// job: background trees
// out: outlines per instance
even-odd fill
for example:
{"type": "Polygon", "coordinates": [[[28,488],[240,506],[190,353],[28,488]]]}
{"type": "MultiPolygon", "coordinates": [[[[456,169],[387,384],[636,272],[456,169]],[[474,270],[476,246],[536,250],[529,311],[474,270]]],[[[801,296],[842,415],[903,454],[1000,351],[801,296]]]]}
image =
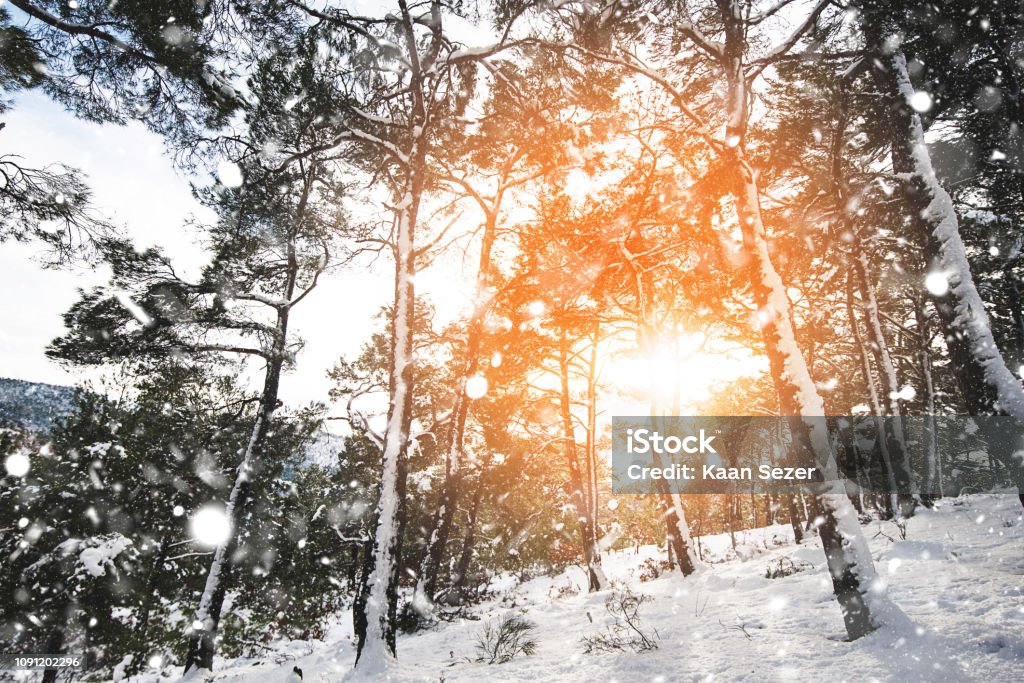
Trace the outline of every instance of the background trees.
{"type": "MultiPolygon", "coordinates": [[[[955,469],[985,487],[1020,482],[1021,460],[987,421],[957,444],[943,438],[934,419],[919,441],[897,419],[961,413],[1015,417],[1022,388],[1012,371],[1021,356],[1019,209],[1008,197],[1020,192],[1018,15],[1000,7],[982,15],[959,5],[917,9],[810,2],[706,2],[453,8],[434,1],[370,15],[289,0],[259,8],[231,2],[173,5],[155,14],[144,4],[18,2],[0,14],[0,88],[40,87],[83,117],[114,122],[137,119],[163,134],[178,165],[191,171],[217,169],[217,183],[194,183],[214,220],[199,222],[211,263],[191,280],[157,250],[137,251],[89,207],[87,185],[68,168],[34,171],[3,157],[1,238],[41,237],[66,260],[86,242],[111,270],[110,284],[82,294],[49,352],[66,363],[123,371],[120,384],[77,395],[74,412],[48,436],[3,431],[3,449],[35,454],[31,477],[5,479],[0,494],[12,502],[0,542],[10,561],[4,638],[21,645],[86,646],[96,671],[136,671],[150,661],[209,670],[216,654],[258,651],[266,637],[318,637],[334,612],[352,608],[361,672],[372,677],[394,662],[398,631],[465,613],[503,571],[521,578],[582,563],[592,592],[607,588],[601,553],[645,543],[665,544],[667,564],[686,576],[701,567],[703,535],[788,522],[798,541],[819,534],[851,639],[896,616],[869,588],[875,574],[857,520],[907,516],[942,495],[943,475],[955,469]],[[794,418],[776,434],[747,435],[742,457],[779,456],[795,442],[801,463],[846,468],[863,488],[848,495],[821,481],[813,496],[735,490],[719,496],[614,497],[608,473],[608,416],[624,409],[653,414],[759,414],[794,418]],[[338,361],[329,417],[346,426],[334,440],[317,436],[321,408],[297,406],[281,387],[282,376],[303,359],[292,315],[321,282],[374,259],[394,265],[394,293],[359,357],[338,361]],[[194,545],[193,513],[213,501],[223,506],[230,532],[209,549],[194,545]],[[686,373],[723,357],[722,375],[698,390],[686,373]],[[483,46],[469,44],[465,26],[493,21],[497,28],[483,46]],[[894,495],[873,496],[871,484],[888,486],[894,495]],[[428,284],[442,271],[450,287],[428,284]]],[[[351,291],[324,312],[346,326],[351,291]]]]}

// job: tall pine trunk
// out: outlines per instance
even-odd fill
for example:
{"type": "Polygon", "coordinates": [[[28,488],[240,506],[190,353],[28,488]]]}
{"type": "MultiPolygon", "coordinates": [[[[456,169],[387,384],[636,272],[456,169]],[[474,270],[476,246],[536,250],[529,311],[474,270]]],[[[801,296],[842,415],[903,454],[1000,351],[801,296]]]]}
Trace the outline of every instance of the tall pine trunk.
{"type": "Polygon", "coordinates": [[[853,272],[848,276],[846,305],[848,319],[851,329],[854,345],[858,351],[861,362],[861,368],[868,391],[870,409],[875,428],[877,444],[875,450],[879,454],[888,487],[885,498],[887,502],[886,512],[890,518],[899,516],[901,511],[897,493],[898,489],[895,473],[889,451],[888,441],[876,384],[871,369],[871,361],[862,336],[855,310],[853,291],[853,272]]]}
{"type": "Polygon", "coordinates": [[[229,522],[230,533],[228,539],[217,546],[190,629],[185,664],[185,672],[195,669],[211,669],[216,648],[216,641],[224,600],[231,581],[235,557],[244,528],[244,517],[252,492],[253,479],[263,466],[263,457],[274,414],[279,404],[280,379],[287,348],[291,301],[295,294],[299,266],[296,259],[294,240],[304,215],[313,177],[310,171],[298,207],[295,222],[290,231],[287,250],[286,280],[283,287],[284,301],[276,306],[276,321],[273,339],[268,353],[263,387],[255,421],[225,507],[225,514],[229,522]]]}
{"type": "MultiPolygon", "coordinates": [[[[225,507],[225,514],[230,524],[230,535],[226,541],[217,546],[191,627],[185,665],[185,672],[195,669],[211,669],[216,648],[216,640],[224,599],[231,580],[235,556],[244,529],[244,516],[251,494],[253,479],[261,469],[263,452],[273,416],[278,402],[278,391],[283,359],[283,346],[275,341],[275,351],[268,361],[263,390],[255,421],[225,507]]],[[[279,317],[277,333],[282,340],[287,328],[287,311],[279,317]]]]}
{"type": "MultiPolygon", "coordinates": [[[[781,414],[789,417],[790,430],[798,466],[816,467],[826,480],[837,478],[837,467],[824,421],[824,406],[797,343],[786,289],[771,259],[760,204],[760,191],[755,173],[745,156],[745,139],[749,109],[749,80],[743,61],[746,44],[745,26],[738,16],[727,17],[722,61],[725,66],[727,85],[726,145],[721,148],[723,161],[730,176],[736,212],[742,234],[752,293],[756,305],[773,380],[779,396],[781,414]]],[[[852,504],[843,490],[823,481],[815,486],[823,519],[818,530],[827,559],[834,590],[850,639],[861,638],[879,625],[872,608],[881,597],[872,593],[876,575],[874,565],[852,504]]]]}
{"type": "Polygon", "coordinates": [[[914,309],[917,330],[918,358],[924,392],[924,466],[925,472],[923,502],[930,508],[935,501],[943,496],[942,475],[941,464],[937,440],[936,408],[930,344],[931,337],[929,321],[920,298],[914,296],[911,303],[914,309]]]}
{"type": "Polygon", "coordinates": [[[869,385],[879,444],[889,479],[892,513],[910,517],[919,498],[911,466],[902,416],[902,407],[896,370],[885,333],[881,323],[879,306],[871,273],[869,260],[856,225],[851,217],[852,199],[846,177],[843,160],[849,114],[845,80],[837,101],[837,124],[834,131],[830,152],[831,170],[831,189],[836,210],[842,228],[849,241],[847,258],[849,273],[847,296],[847,308],[850,321],[862,358],[866,380],[869,385]],[[883,385],[881,395],[875,388],[864,346],[853,310],[853,286],[855,281],[861,296],[861,306],[870,347],[883,385]],[[883,415],[889,419],[879,419],[883,415]]]}
{"type": "Polygon", "coordinates": [[[483,473],[481,473],[473,498],[466,524],[465,534],[460,555],[452,585],[454,591],[461,592],[466,584],[474,553],[477,518],[482,498],[484,487],[483,473]]]}
{"type": "Polygon", "coordinates": [[[371,676],[379,675],[396,656],[396,623],[399,575],[405,515],[408,440],[410,431],[413,383],[413,349],[415,297],[413,275],[415,270],[414,235],[424,184],[425,149],[423,141],[416,139],[412,144],[405,190],[396,207],[395,246],[396,273],[391,338],[392,355],[389,388],[390,401],[383,442],[380,491],[376,511],[376,526],[372,547],[353,611],[354,627],[357,638],[356,671],[371,676]]]}

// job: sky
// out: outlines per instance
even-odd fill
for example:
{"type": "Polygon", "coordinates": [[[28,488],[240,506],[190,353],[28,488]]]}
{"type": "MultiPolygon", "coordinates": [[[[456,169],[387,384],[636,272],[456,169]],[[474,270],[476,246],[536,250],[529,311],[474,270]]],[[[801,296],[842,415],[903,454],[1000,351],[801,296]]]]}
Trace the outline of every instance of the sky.
{"type": "MultiPolygon", "coordinates": [[[[120,126],[80,121],[39,92],[21,92],[4,120],[7,125],[0,133],[4,153],[21,155],[27,165],[40,166],[59,161],[80,170],[93,193],[95,207],[124,230],[140,249],[158,245],[185,276],[195,276],[206,259],[201,234],[186,225],[190,216],[210,216],[191,194],[190,181],[205,184],[213,178],[187,177],[173,165],[162,138],[135,122],[120,126]]],[[[80,265],[59,269],[46,269],[39,263],[40,244],[7,242],[0,246],[0,335],[0,377],[71,386],[97,373],[63,366],[45,356],[46,345],[64,332],[62,314],[78,299],[78,290],[105,283],[110,272],[101,265],[80,265]]],[[[380,326],[375,314],[392,298],[393,270],[388,258],[327,274],[313,293],[292,313],[292,328],[305,343],[294,368],[282,378],[281,398],[292,407],[327,400],[330,384],[326,373],[341,356],[354,357],[372,332],[380,326]]],[[[462,252],[454,248],[429,270],[417,274],[417,290],[430,296],[440,323],[468,311],[470,289],[464,286],[462,252]]],[[[711,385],[761,370],[762,363],[743,354],[726,362],[705,355],[691,359],[666,376],[667,382],[686,382],[690,401],[705,398],[711,385]]],[[[615,360],[608,369],[607,379],[629,394],[635,369],[615,360]]],[[[611,393],[604,415],[637,413],[644,405],[611,393]]],[[[477,219],[469,214],[463,219],[475,225],[477,219]]],[[[329,414],[340,414],[337,406],[329,414]]]]}
{"type": "MultiPolygon", "coordinates": [[[[13,109],[3,117],[7,125],[0,133],[3,153],[21,155],[28,166],[40,166],[59,161],[80,170],[92,190],[96,208],[124,229],[140,248],[159,245],[185,275],[196,274],[206,258],[199,234],[185,226],[189,216],[210,215],[192,196],[188,179],[173,166],[162,138],[135,122],[122,126],[81,121],[37,91],[17,94],[13,109]]],[[[5,242],[0,248],[0,337],[0,376],[70,386],[85,376],[81,371],[65,369],[45,356],[45,346],[64,331],[62,315],[78,298],[77,290],[104,283],[109,273],[105,267],[78,266],[56,270],[43,268],[38,261],[40,245],[5,242]]],[[[290,406],[326,399],[329,383],[325,374],[342,354],[355,355],[375,324],[373,317],[391,296],[392,280],[386,259],[371,268],[364,266],[324,277],[319,287],[295,310],[293,328],[307,342],[295,369],[282,378],[282,397],[290,406]]]]}
{"type": "MultiPolygon", "coordinates": [[[[189,217],[211,215],[193,197],[189,183],[212,184],[213,177],[187,177],[173,165],[163,139],[136,122],[121,126],[79,120],[39,92],[18,92],[0,135],[2,153],[21,155],[29,167],[61,162],[80,170],[93,195],[95,208],[122,228],[139,249],[158,245],[186,277],[197,275],[206,258],[200,234],[187,227],[189,217]]],[[[78,290],[105,283],[109,271],[100,265],[47,270],[38,263],[40,244],[0,244],[0,321],[0,376],[70,386],[97,373],[64,367],[44,356],[46,346],[64,331],[62,315],[78,298],[78,290]]],[[[281,399],[291,407],[327,400],[330,384],[326,373],[342,355],[352,359],[379,324],[375,314],[392,299],[393,265],[384,257],[371,264],[364,263],[323,276],[317,289],[292,312],[292,330],[305,342],[295,367],[282,378],[281,399]]],[[[472,268],[472,257],[464,264],[462,250],[456,247],[416,277],[418,293],[426,293],[435,307],[439,324],[468,312],[471,302],[466,267],[472,268]]],[[[664,376],[668,384],[684,383],[690,402],[705,398],[711,385],[763,370],[763,359],[753,359],[748,352],[729,359],[699,354],[664,376]]],[[[605,377],[625,393],[636,370],[613,360],[605,377]]],[[[605,414],[634,414],[643,409],[612,390],[605,414]]],[[[477,227],[478,219],[470,210],[463,218],[466,230],[477,227]]],[[[253,367],[248,376],[258,377],[253,367]]],[[[337,406],[329,414],[340,414],[337,406]]]]}

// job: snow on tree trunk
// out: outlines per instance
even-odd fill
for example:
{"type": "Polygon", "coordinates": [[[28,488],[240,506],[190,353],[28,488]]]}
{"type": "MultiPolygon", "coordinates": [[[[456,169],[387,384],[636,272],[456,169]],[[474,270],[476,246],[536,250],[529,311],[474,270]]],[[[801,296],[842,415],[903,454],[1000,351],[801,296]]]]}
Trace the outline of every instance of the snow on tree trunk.
{"type": "Polygon", "coordinates": [[[229,521],[230,536],[216,547],[197,610],[191,623],[185,667],[186,673],[193,669],[211,669],[216,647],[216,638],[233,558],[238,546],[243,526],[242,514],[250,494],[252,479],[258,469],[260,457],[277,401],[277,386],[280,373],[280,362],[275,359],[269,363],[267,375],[267,386],[261,401],[261,407],[253,427],[225,507],[225,515],[229,521]]]}
{"type": "Polygon", "coordinates": [[[844,163],[843,151],[846,145],[846,127],[849,119],[848,96],[844,78],[837,104],[837,122],[831,146],[831,190],[840,225],[849,239],[847,297],[847,312],[857,346],[861,356],[866,383],[869,389],[879,448],[889,480],[891,507],[894,515],[912,515],[915,502],[919,500],[910,462],[904,425],[901,419],[902,409],[896,370],[880,318],[878,301],[870,273],[870,263],[858,230],[851,216],[856,202],[851,200],[844,163]],[[884,386],[881,402],[875,385],[864,343],[860,335],[853,302],[854,280],[861,295],[861,305],[870,346],[884,386]],[[889,416],[888,420],[880,419],[883,414],[889,416]],[[885,405],[885,413],[880,409],[885,405]]]}
{"type": "Polygon", "coordinates": [[[742,146],[737,143],[726,157],[733,173],[737,216],[741,226],[753,293],[772,374],[779,396],[781,413],[791,417],[790,428],[798,466],[818,467],[825,481],[815,486],[823,519],[818,527],[837,599],[841,608],[848,635],[852,639],[860,638],[880,625],[874,605],[879,605],[879,612],[889,611],[884,594],[877,591],[874,565],[852,504],[841,487],[827,483],[837,479],[837,468],[823,416],[825,411],[795,337],[789,302],[784,285],[771,259],[760,209],[760,195],[753,170],[742,154],[742,146]]]}
{"type": "Polygon", "coordinates": [[[243,514],[251,493],[252,478],[259,470],[274,413],[278,406],[281,375],[288,346],[289,323],[301,266],[296,255],[296,240],[304,217],[313,179],[311,170],[300,196],[292,226],[285,244],[287,266],[284,271],[283,298],[274,304],[275,314],[275,327],[266,361],[264,383],[257,415],[225,507],[225,514],[229,522],[229,537],[216,548],[196,613],[188,631],[189,641],[186,653],[185,672],[196,669],[211,669],[216,647],[216,637],[233,561],[243,529],[243,514]]]}
{"type": "Polygon", "coordinates": [[[771,259],[760,204],[760,189],[754,172],[745,155],[750,80],[745,70],[743,57],[747,47],[747,27],[731,6],[727,11],[724,6],[721,13],[725,24],[725,40],[718,57],[724,71],[727,88],[725,144],[718,147],[726,170],[731,176],[735,209],[742,235],[753,297],[774,383],[778,394],[781,414],[790,417],[789,424],[796,466],[817,467],[822,481],[814,486],[822,518],[817,526],[827,560],[835,594],[850,638],[860,638],[879,626],[883,613],[892,615],[896,609],[877,588],[874,566],[854,508],[845,491],[838,483],[838,470],[824,419],[824,406],[797,343],[786,289],[771,259]]]}
{"type": "MultiPolygon", "coordinates": [[[[904,53],[892,47],[899,45],[897,30],[873,14],[862,12],[863,26],[869,47],[878,55],[873,72],[876,80],[891,97],[893,121],[891,125],[893,170],[903,182],[903,192],[916,237],[926,258],[929,271],[945,277],[949,282],[948,292],[931,295],[949,349],[953,371],[969,412],[973,415],[999,415],[1012,417],[1019,430],[1024,427],[1024,390],[1019,379],[1009,370],[994,340],[983,302],[975,284],[959,229],[959,222],[952,199],[937,179],[926,143],[921,117],[910,104],[916,92],[910,78],[904,53]]],[[[1010,439],[1005,432],[984,421],[982,428],[989,445],[989,453],[1007,467],[1024,505],[1024,452],[1019,447],[1019,434],[1010,439]]]]}
{"type": "Polygon", "coordinates": [[[930,345],[930,333],[928,319],[920,299],[915,296],[912,301],[917,328],[918,344],[918,357],[925,394],[924,414],[925,424],[924,428],[925,432],[924,438],[925,444],[924,458],[925,472],[923,502],[928,505],[943,495],[941,465],[938,452],[935,396],[930,345]]]}
{"type": "Polygon", "coordinates": [[[592,537],[590,541],[595,548],[599,548],[599,530],[597,521],[599,517],[598,506],[599,502],[597,452],[597,379],[598,357],[597,349],[600,338],[600,320],[594,320],[590,343],[590,351],[587,367],[587,388],[586,405],[587,409],[586,428],[586,440],[584,453],[586,470],[587,496],[588,516],[592,520],[591,529],[592,537]]]}
{"type": "Polygon", "coordinates": [[[853,258],[853,269],[860,284],[866,327],[879,372],[884,383],[882,395],[886,419],[875,420],[879,427],[878,438],[882,440],[886,455],[895,480],[891,492],[899,502],[899,512],[904,516],[912,516],[915,501],[919,501],[919,494],[911,467],[904,426],[902,419],[901,393],[895,367],[881,322],[876,294],[868,273],[867,257],[859,240],[855,239],[851,246],[855,251],[853,258]]]}
{"type": "Polygon", "coordinates": [[[853,292],[853,273],[848,277],[847,294],[847,314],[852,333],[854,344],[858,351],[861,361],[861,366],[869,396],[869,404],[873,418],[879,453],[887,479],[888,491],[888,511],[890,516],[897,517],[902,513],[897,494],[898,489],[895,474],[890,456],[884,423],[881,418],[882,410],[874,377],[871,371],[871,365],[869,356],[860,332],[859,323],[855,311],[853,292]]]}
{"type": "MultiPolygon", "coordinates": [[[[188,631],[189,637],[185,663],[185,673],[195,669],[211,669],[216,648],[216,637],[233,560],[244,527],[243,513],[251,493],[252,478],[259,470],[264,447],[278,402],[279,385],[287,339],[289,310],[285,307],[278,310],[275,336],[267,363],[259,410],[225,506],[225,515],[229,522],[229,537],[216,547],[197,610],[188,631]]],[[[287,299],[293,294],[295,273],[292,269],[286,287],[287,299]]]]}
{"type": "Polygon", "coordinates": [[[392,363],[390,379],[390,404],[384,436],[380,491],[376,511],[376,529],[359,605],[353,611],[358,642],[354,672],[365,677],[382,676],[396,656],[396,620],[398,592],[398,577],[404,516],[407,444],[411,420],[412,382],[413,317],[415,298],[413,286],[414,260],[413,240],[423,183],[421,146],[415,142],[407,190],[396,207],[396,265],[395,298],[392,329],[392,363]]]}
{"type": "MultiPolygon", "coordinates": [[[[660,505],[665,519],[667,540],[681,573],[685,576],[693,574],[700,566],[700,558],[694,547],[681,498],[677,493],[672,493],[666,481],[660,478],[656,483],[660,505]]],[[[624,242],[620,247],[633,272],[637,299],[636,323],[639,349],[648,360],[647,375],[650,395],[654,397],[657,393],[655,387],[660,370],[656,362],[656,334],[651,319],[652,299],[649,280],[645,279],[643,269],[634,262],[634,256],[624,242]]],[[[652,399],[651,416],[660,414],[662,408],[652,399]]],[[[660,458],[655,452],[653,465],[661,468],[660,458]]]]}

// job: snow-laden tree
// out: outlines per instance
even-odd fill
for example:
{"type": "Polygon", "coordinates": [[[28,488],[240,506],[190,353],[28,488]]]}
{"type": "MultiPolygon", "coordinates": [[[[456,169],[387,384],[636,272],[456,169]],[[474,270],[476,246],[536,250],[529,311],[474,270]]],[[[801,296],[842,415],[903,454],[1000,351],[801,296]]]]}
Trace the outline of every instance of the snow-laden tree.
{"type": "MultiPolygon", "coordinates": [[[[231,85],[237,46],[231,47],[234,24],[232,2],[172,2],[163,4],[159,13],[145,3],[92,0],[70,3],[47,0],[14,0],[0,9],[0,116],[12,107],[4,97],[24,88],[38,88],[81,119],[122,124],[137,119],[176,143],[198,130],[221,126],[238,106],[239,98],[231,85]]],[[[40,166],[14,155],[0,153],[0,239],[36,239],[49,246],[48,260],[59,265],[87,253],[95,240],[113,234],[112,225],[90,206],[90,191],[80,172],[56,161],[40,166]]],[[[0,136],[20,135],[20,131],[0,121],[0,136]]]]}
{"type": "MultiPolygon", "coordinates": [[[[175,605],[188,605],[190,588],[202,583],[207,552],[192,543],[188,515],[222,494],[236,451],[244,445],[251,416],[249,397],[217,365],[153,361],[131,364],[103,388],[110,398],[83,389],[76,393],[73,410],[49,436],[29,453],[32,464],[26,478],[5,480],[0,495],[5,501],[1,540],[7,569],[2,578],[4,591],[14,597],[3,609],[2,640],[14,649],[41,651],[54,642],[53,652],[83,653],[90,669],[107,672],[128,657],[131,661],[122,668],[128,673],[140,670],[153,655],[172,661],[175,643],[184,651],[179,633],[164,623],[175,605]],[[94,575],[76,571],[72,562],[92,547],[109,549],[113,570],[94,575]],[[75,575],[91,580],[87,595],[73,585],[75,575]]],[[[276,438],[280,449],[290,440],[289,429],[282,429],[276,438]]],[[[97,560],[96,572],[109,563],[97,560]]]]}
{"type": "Polygon", "coordinates": [[[1024,424],[1024,388],[1006,363],[992,333],[989,317],[977,287],[960,231],[960,221],[951,197],[938,180],[925,136],[921,112],[929,109],[933,98],[927,91],[915,89],[901,44],[915,28],[901,8],[875,3],[860,3],[858,9],[874,82],[882,89],[889,107],[888,132],[893,170],[901,181],[901,201],[914,238],[925,258],[927,290],[935,308],[955,370],[956,380],[970,415],[999,415],[1011,417],[1018,434],[1009,434],[990,420],[985,422],[990,453],[1004,464],[1024,499],[1024,456],[1020,450],[1020,430],[1024,424]]]}
{"type": "Polygon", "coordinates": [[[627,11],[615,4],[593,9],[566,6],[557,11],[562,25],[590,38],[567,43],[556,31],[549,42],[581,57],[618,65],[668,92],[685,121],[679,127],[693,131],[712,153],[721,195],[730,197],[735,224],[741,234],[750,292],[779,398],[780,414],[789,416],[795,462],[818,468],[824,479],[814,487],[824,520],[819,528],[835,590],[850,638],[859,638],[877,627],[892,607],[876,591],[874,566],[852,505],[837,481],[836,460],[823,418],[825,410],[795,333],[790,302],[770,247],[762,210],[763,189],[746,145],[760,77],[774,64],[793,57],[799,47],[814,53],[829,2],[802,3],[795,0],[767,6],[754,2],[685,3],[666,7],[655,4],[628,11],[633,24],[616,19],[627,11]],[[692,90],[692,83],[707,73],[712,89],[702,98],[692,90]],[[614,34],[622,26],[633,29],[623,41],[614,34]],[[644,58],[634,45],[644,43],[644,58]]]}
{"type": "Polygon", "coordinates": [[[432,1],[419,7],[400,0],[394,10],[377,16],[361,16],[336,7],[320,8],[290,0],[291,15],[309,21],[309,35],[324,42],[334,67],[338,92],[333,120],[343,127],[332,142],[334,148],[351,150],[349,158],[380,179],[391,217],[389,235],[384,239],[394,258],[396,275],[391,327],[392,332],[389,407],[382,442],[382,475],[373,550],[354,614],[358,642],[356,668],[361,675],[377,675],[395,657],[395,616],[397,608],[397,586],[404,525],[407,465],[413,394],[414,276],[426,245],[417,242],[417,235],[424,232],[423,201],[436,169],[434,159],[443,155],[443,144],[473,96],[478,64],[505,48],[501,41],[484,48],[467,48],[447,31],[448,20],[457,19],[463,10],[432,1]]]}
{"type": "Polygon", "coordinates": [[[71,332],[53,345],[52,354],[73,363],[96,363],[131,358],[218,355],[249,358],[263,363],[257,413],[247,444],[239,455],[234,482],[223,502],[232,533],[217,547],[194,619],[190,621],[188,667],[211,668],[220,609],[230,580],[232,557],[245,526],[243,515],[256,474],[265,466],[267,440],[278,407],[281,372],[294,358],[299,347],[288,329],[292,311],[307,297],[336,256],[335,243],[346,222],[339,206],[340,188],[336,170],[317,149],[333,132],[320,126],[322,99],[312,97],[293,102],[315,78],[315,64],[300,53],[290,62],[266,61],[258,65],[248,84],[251,97],[242,131],[213,138],[207,145],[227,158],[218,163],[218,186],[199,194],[218,215],[218,222],[208,227],[213,261],[194,282],[180,275],[169,260],[152,250],[139,254],[123,240],[105,240],[101,247],[115,274],[109,286],[86,294],[66,317],[71,332]],[[286,155],[275,151],[284,145],[307,153],[286,155]]]}

